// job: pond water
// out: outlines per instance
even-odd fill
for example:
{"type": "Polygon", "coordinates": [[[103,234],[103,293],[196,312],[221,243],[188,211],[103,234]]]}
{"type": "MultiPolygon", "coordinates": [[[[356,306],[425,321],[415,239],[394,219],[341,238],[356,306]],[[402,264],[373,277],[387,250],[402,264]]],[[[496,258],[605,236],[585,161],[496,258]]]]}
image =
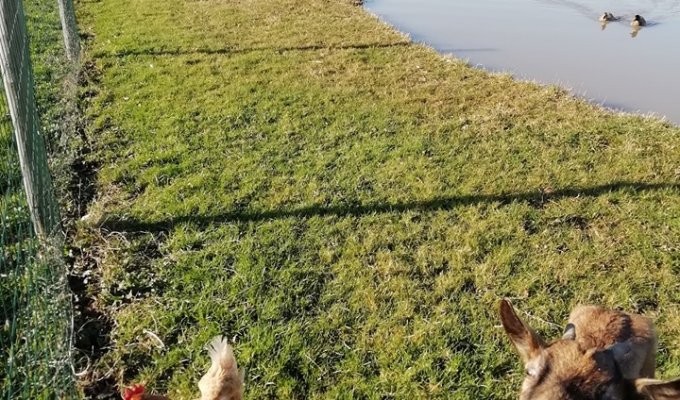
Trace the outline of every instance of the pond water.
{"type": "Polygon", "coordinates": [[[366,0],[365,7],[398,29],[409,34],[414,40],[428,44],[443,53],[449,53],[487,70],[508,72],[519,78],[533,80],[548,84],[558,84],[571,90],[576,94],[609,107],[630,112],[652,113],[680,125],[680,1],[676,0],[366,0]],[[635,33],[629,25],[635,13],[646,18],[647,25],[635,33]],[[597,18],[606,11],[622,18],[602,26],[597,18]]]}

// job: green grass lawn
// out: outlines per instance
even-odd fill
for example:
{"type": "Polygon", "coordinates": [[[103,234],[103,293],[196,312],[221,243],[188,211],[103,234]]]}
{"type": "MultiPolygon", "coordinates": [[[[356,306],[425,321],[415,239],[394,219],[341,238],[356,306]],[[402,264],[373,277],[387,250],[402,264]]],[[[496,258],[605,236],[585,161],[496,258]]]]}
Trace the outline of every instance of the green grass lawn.
{"type": "Polygon", "coordinates": [[[97,145],[91,159],[99,163],[96,200],[79,228],[79,244],[97,260],[99,271],[92,287],[98,306],[114,320],[110,350],[97,362],[92,379],[114,378],[120,385],[143,381],[156,391],[187,399],[197,394],[197,381],[209,361],[202,347],[219,332],[233,339],[238,362],[246,371],[247,398],[397,398],[516,399],[523,368],[499,326],[497,300],[508,296],[542,334],[557,336],[572,306],[579,303],[596,303],[649,314],[657,323],[660,336],[659,376],[680,376],[680,129],[656,120],[607,113],[554,87],[543,87],[480,71],[410,41],[346,1],[302,0],[179,1],[175,0],[81,0],[79,7],[80,28],[93,36],[87,52],[100,73],[86,89],[88,136],[97,145]]]}

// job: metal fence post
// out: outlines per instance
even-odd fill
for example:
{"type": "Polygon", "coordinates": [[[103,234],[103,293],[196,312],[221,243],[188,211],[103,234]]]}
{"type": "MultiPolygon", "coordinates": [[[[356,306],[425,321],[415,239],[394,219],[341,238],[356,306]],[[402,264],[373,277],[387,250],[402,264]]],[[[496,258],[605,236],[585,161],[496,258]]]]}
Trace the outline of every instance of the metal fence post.
{"type": "Polygon", "coordinates": [[[13,124],[24,186],[30,211],[36,234],[43,240],[52,235],[60,228],[60,223],[56,201],[54,197],[44,141],[39,132],[39,124],[33,84],[33,77],[24,12],[21,0],[1,0],[0,5],[0,64],[8,106],[13,124]]]}
{"type": "Polygon", "coordinates": [[[80,55],[80,45],[75,15],[75,11],[72,0],[57,0],[59,6],[59,10],[67,58],[72,62],[78,62],[80,55]]]}

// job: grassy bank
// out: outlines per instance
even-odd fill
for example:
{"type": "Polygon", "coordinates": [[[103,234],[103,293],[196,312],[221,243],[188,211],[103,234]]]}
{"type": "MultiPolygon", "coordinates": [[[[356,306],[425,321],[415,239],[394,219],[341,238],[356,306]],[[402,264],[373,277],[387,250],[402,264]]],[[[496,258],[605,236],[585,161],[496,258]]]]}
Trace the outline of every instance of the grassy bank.
{"type": "Polygon", "coordinates": [[[523,376],[519,364],[500,328],[495,306],[499,297],[512,297],[540,332],[557,336],[571,306],[583,301],[648,313],[657,321],[661,337],[660,376],[680,375],[680,249],[676,238],[680,237],[680,130],[655,120],[609,114],[552,87],[541,87],[476,70],[409,41],[348,2],[313,0],[178,1],[174,0],[82,0],[79,9],[81,27],[94,37],[88,52],[100,74],[89,89],[88,134],[97,147],[91,158],[100,163],[96,198],[80,228],[80,244],[99,270],[93,289],[98,307],[114,319],[110,349],[97,363],[93,379],[112,379],[120,384],[141,381],[176,398],[191,398],[208,359],[201,347],[220,332],[234,339],[237,358],[246,371],[246,392],[249,398],[408,398],[513,399],[523,376]]]}

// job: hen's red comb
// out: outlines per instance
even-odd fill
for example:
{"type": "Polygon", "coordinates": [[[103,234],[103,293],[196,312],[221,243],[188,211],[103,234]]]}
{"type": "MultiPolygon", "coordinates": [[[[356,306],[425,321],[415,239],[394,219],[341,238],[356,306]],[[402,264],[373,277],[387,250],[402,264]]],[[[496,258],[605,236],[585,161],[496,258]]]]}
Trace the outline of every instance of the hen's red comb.
{"type": "Polygon", "coordinates": [[[136,384],[131,387],[124,390],[123,397],[124,400],[132,400],[133,396],[143,394],[145,390],[144,386],[140,384],[136,384]]]}

